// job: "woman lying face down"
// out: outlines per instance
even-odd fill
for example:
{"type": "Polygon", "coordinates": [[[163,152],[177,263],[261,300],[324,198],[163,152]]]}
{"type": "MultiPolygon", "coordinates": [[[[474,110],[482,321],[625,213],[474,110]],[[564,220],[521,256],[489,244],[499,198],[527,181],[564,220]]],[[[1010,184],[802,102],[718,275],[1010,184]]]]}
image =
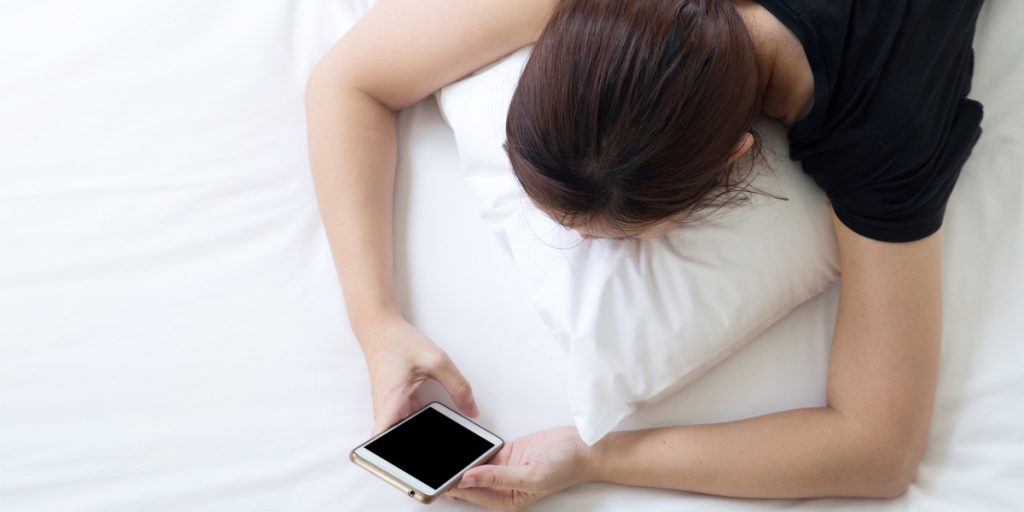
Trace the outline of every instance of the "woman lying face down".
{"type": "Polygon", "coordinates": [[[613,432],[592,446],[584,445],[574,427],[552,428],[510,442],[487,464],[471,469],[449,494],[493,509],[516,510],[577,483],[596,481],[740,497],[773,498],[900,496],[913,481],[928,435],[936,386],[941,325],[940,225],[958,171],[980,134],[981,105],[966,98],[970,87],[973,34],[981,0],[959,2],[816,0],[434,0],[379,0],[318,65],[306,89],[310,158],[320,207],[345,296],[350,322],[365,354],[371,382],[376,433],[418,408],[416,390],[427,378],[439,381],[466,415],[478,414],[471,385],[448,355],[403,317],[392,296],[392,214],[396,113],[518,48],[535,44],[508,110],[505,148],[517,178],[535,205],[555,220],[589,238],[652,238],[746,196],[753,169],[739,158],[759,150],[751,125],[760,114],[790,126],[790,152],[829,196],[842,273],[839,307],[831,348],[826,404],[729,422],[613,432]]]}

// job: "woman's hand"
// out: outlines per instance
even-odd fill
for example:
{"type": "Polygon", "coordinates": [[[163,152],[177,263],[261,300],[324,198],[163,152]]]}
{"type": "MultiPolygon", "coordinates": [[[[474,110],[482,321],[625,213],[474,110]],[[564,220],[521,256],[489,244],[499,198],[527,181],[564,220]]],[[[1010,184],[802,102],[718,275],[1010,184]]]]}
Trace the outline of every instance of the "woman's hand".
{"type": "Polygon", "coordinates": [[[471,417],[479,414],[469,383],[445,352],[404,319],[396,318],[374,324],[373,328],[360,335],[370,375],[374,419],[373,436],[381,432],[422,407],[415,393],[419,386],[430,377],[437,380],[453,398],[458,410],[471,417]]]}
{"type": "Polygon", "coordinates": [[[446,499],[460,498],[493,510],[516,511],[546,496],[577,484],[594,480],[594,463],[593,448],[589,447],[581,440],[575,427],[567,426],[541,431],[525,436],[505,445],[488,463],[471,469],[463,475],[458,485],[447,492],[446,499]]]}

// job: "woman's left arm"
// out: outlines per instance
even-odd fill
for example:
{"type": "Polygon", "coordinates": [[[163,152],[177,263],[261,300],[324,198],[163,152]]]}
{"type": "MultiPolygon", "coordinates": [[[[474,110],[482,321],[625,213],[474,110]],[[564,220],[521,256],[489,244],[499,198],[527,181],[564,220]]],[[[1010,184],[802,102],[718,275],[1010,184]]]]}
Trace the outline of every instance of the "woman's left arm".
{"type": "Polygon", "coordinates": [[[910,243],[883,243],[855,234],[833,215],[842,269],[840,300],[829,365],[826,407],[792,410],[734,422],[613,433],[597,444],[596,471],[597,479],[631,485],[662,487],[736,497],[793,498],[829,496],[894,497],[903,494],[913,479],[927,440],[936,386],[941,334],[941,265],[939,233],[910,243]]]}
{"type": "MultiPolygon", "coordinates": [[[[738,497],[779,498],[836,497],[895,497],[904,493],[913,479],[926,444],[935,393],[941,334],[941,265],[939,233],[909,243],[883,243],[853,233],[834,216],[842,270],[840,300],[829,365],[826,406],[791,410],[732,422],[615,432],[588,449],[582,442],[575,479],[555,474],[542,463],[529,468],[498,465],[481,466],[469,472],[471,489],[457,489],[453,494],[491,507],[516,507],[577,482],[600,481],[738,497]]],[[[541,445],[534,460],[554,462],[541,445]]],[[[517,459],[514,445],[507,459],[517,459]]]]}

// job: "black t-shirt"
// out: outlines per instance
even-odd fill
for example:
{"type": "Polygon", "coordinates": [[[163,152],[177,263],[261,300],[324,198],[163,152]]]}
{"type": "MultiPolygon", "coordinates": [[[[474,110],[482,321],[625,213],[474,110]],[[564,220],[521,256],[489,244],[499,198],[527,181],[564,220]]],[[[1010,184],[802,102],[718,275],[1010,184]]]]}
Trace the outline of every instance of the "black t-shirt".
{"type": "Polygon", "coordinates": [[[906,242],[926,237],[940,228],[947,201],[962,167],[981,133],[982,104],[967,98],[973,70],[972,40],[981,0],[757,0],[794,33],[802,43],[814,77],[814,102],[809,114],[790,128],[790,157],[803,162],[804,169],[826,193],[838,218],[850,229],[866,237],[889,242],[906,242]]]}

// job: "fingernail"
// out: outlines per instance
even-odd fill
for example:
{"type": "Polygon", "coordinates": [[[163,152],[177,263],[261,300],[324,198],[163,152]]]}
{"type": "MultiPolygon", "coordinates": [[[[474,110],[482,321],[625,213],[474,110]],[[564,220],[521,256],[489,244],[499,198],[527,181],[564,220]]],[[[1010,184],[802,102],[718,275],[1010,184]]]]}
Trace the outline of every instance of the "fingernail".
{"type": "Polygon", "coordinates": [[[460,481],[457,487],[462,488],[472,487],[476,483],[474,478],[470,477],[463,477],[460,481]]]}

